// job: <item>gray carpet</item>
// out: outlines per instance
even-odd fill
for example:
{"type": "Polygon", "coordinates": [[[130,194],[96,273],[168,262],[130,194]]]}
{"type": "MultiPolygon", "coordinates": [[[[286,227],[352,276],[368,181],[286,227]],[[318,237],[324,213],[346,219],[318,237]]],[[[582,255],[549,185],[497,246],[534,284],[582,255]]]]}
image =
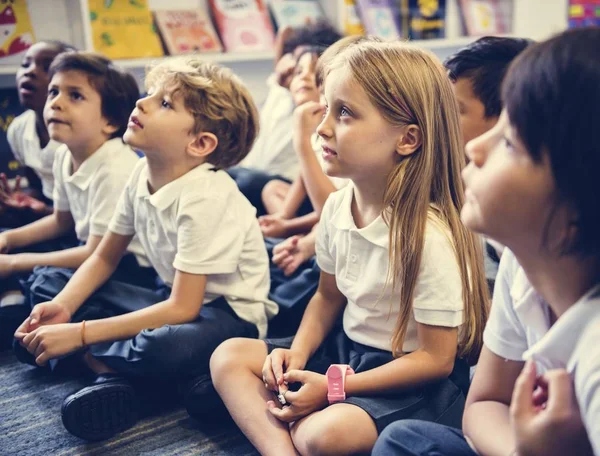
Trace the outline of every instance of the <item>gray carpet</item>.
{"type": "Polygon", "coordinates": [[[80,379],[57,378],[40,369],[20,364],[10,351],[0,352],[0,455],[37,456],[124,455],[186,456],[191,455],[226,455],[237,456],[258,454],[231,421],[219,420],[215,423],[199,423],[189,417],[185,410],[180,408],[167,413],[142,420],[133,428],[105,442],[89,444],[69,434],[61,424],[60,407],[66,395],[86,384],[80,379]]]}

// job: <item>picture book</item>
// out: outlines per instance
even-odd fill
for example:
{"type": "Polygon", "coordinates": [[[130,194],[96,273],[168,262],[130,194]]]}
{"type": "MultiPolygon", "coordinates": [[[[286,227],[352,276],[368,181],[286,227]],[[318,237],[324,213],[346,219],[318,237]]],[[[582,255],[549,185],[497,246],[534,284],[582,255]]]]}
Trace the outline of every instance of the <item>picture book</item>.
{"type": "Polygon", "coordinates": [[[413,40],[445,38],[446,16],[446,0],[401,0],[400,19],[402,34],[403,38],[409,38],[413,40]]]}
{"type": "Polygon", "coordinates": [[[241,52],[272,51],[274,44],[274,33],[268,12],[262,0],[210,0],[214,21],[226,52],[241,52]]]}
{"type": "Polygon", "coordinates": [[[152,15],[149,9],[147,0],[88,0],[94,50],[111,59],[142,58],[163,56],[163,52],[159,37],[152,20],[152,15]]]}
{"type": "Polygon", "coordinates": [[[356,0],[357,10],[367,33],[388,40],[395,40],[401,38],[401,33],[398,20],[399,12],[394,0],[356,0]]]}
{"type": "Polygon", "coordinates": [[[507,33],[507,29],[503,19],[502,11],[497,0],[460,0],[460,7],[466,31],[468,35],[475,36],[491,35],[498,34],[507,33]]]}
{"type": "Polygon", "coordinates": [[[27,50],[35,41],[26,0],[5,0],[0,5],[0,63],[2,58],[17,55],[27,50]]]}
{"type": "Polygon", "coordinates": [[[208,14],[203,9],[195,9],[191,10],[158,10],[154,12],[155,21],[168,54],[173,55],[192,53],[217,52],[222,51],[222,47],[208,14]]]}
{"type": "Polygon", "coordinates": [[[324,15],[318,0],[270,0],[269,7],[276,25],[279,28],[288,26],[293,27],[299,27],[309,23],[314,23],[324,19],[324,15]]]}
{"type": "Polygon", "coordinates": [[[345,35],[364,35],[365,31],[364,27],[357,12],[357,9],[355,0],[344,0],[343,7],[341,17],[341,29],[345,35]]]}

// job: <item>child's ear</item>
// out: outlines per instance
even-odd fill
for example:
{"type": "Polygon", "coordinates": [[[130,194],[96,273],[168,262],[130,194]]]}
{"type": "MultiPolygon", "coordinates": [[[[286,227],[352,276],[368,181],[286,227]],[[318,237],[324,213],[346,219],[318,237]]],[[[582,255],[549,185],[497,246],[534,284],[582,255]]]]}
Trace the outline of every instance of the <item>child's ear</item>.
{"type": "Polygon", "coordinates": [[[109,124],[111,123],[106,122],[105,123],[102,129],[102,133],[108,138],[112,138],[115,133],[119,130],[119,127],[109,124]]]}
{"type": "Polygon", "coordinates": [[[211,154],[216,148],[218,144],[218,138],[213,133],[207,132],[202,132],[196,136],[188,145],[185,151],[192,156],[198,158],[204,158],[211,154]]]}
{"type": "Polygon", "coordinates": [[[402,127],[403,131],[398,139],[396,147],[396,151],[399,155],[404,156],[410,155],[420,148],[422,144],[422,136],[421,129],[417,125],[412,124],[402,127]]]}

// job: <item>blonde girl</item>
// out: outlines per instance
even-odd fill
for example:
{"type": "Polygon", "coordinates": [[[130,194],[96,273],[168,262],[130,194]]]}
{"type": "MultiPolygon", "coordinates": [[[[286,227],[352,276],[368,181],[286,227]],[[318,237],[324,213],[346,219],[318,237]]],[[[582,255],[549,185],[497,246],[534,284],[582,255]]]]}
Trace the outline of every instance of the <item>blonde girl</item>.
{"type": "Polygon", "coordinates": [[[384,426],[397,419],[416,418],[460,426],[468,375],[467,359],[478,356],[487,312],[487,294],[480,241],[461,225],[459,215],[464,200],[460,172],[464,162],[457,106],[447,77],[440,63],[429,53],[407,44],[364,40],[347,46],[330,59],[324,69],[326,112],[317,130],[322,139],[326,174],[352,180],[347,187],[330,195],[323,210],[316,246],[321,275],[318,290],[308,306],[295,338],[263,341],[234,339],[221,344],[210,361],[214,384],[238,426],[262,454],[368,454],[384,426]],[[335,372],[347,374],[342,384],[335,372]],[[335,325],[342,313],[343,326],[335,325]]]}

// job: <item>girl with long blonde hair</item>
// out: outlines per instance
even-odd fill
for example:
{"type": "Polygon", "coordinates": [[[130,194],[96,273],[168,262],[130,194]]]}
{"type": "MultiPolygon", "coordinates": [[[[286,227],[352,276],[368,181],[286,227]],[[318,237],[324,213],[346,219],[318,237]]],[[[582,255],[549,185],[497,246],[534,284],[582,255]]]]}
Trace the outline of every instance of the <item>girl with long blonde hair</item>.
{"type": "Polygon", "coordinates": [[[369,454],[381,429],[397,419],[416,418],[459,426],[468,382],[468,360],[475,359],[481,347],[488,300],[480,241],[462,226],[459,216],[464,197],[460,174],[464,159],[457,106],[450,83],[440,63],[430,53],[404,43],[387,43],[369,38],[330,48],[322,58],[327,110],[317,130],[322,139],[326,174],[350,179],[350,185],[330,195],[323,210],[316,246],[321,275],[318,290],[308,306],[295,338],[263,341],[232,339],[219,346],[211,360],[211,373],[216,388],[239,427],[262,454],[369,454]],[[343,326],[335,325],[343,312],[343,326]]]}

